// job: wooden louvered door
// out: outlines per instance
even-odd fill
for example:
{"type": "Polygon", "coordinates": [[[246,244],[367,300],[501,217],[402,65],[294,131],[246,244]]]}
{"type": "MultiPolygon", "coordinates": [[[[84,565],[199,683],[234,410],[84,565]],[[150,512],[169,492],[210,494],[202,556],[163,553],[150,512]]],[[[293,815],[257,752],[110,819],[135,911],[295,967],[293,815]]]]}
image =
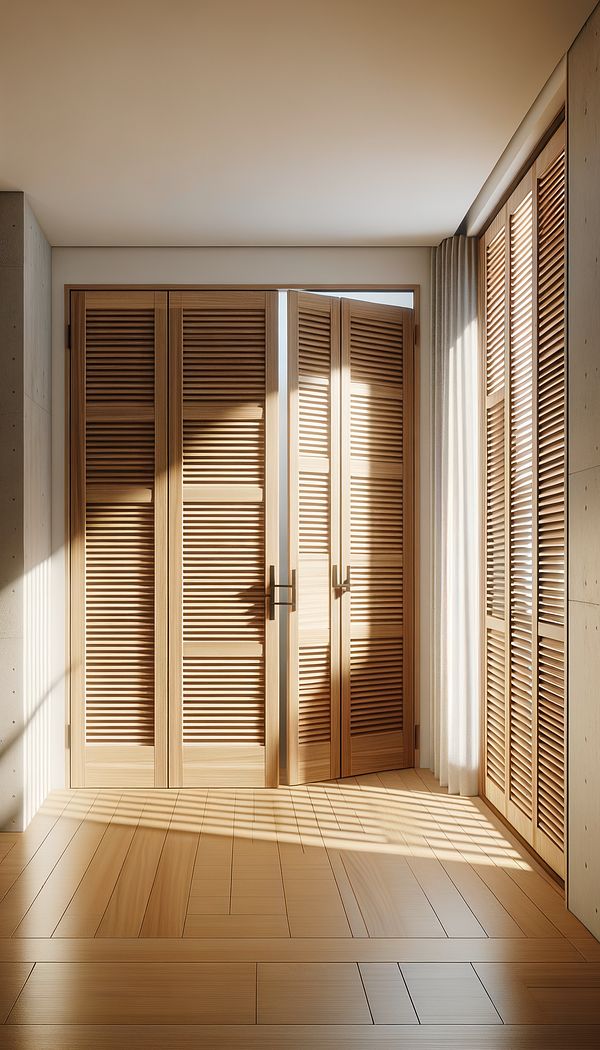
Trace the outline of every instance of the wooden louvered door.
{"type": "Polygon", "coordinates": [[[412,432],[413,392],[413,312],[407,309],[345,299],[341,302],[341,523],[341,560],[348,589],[341,595],[342,749],[342,776],[414,764],[413,660],[414,496],[412,432]]]}
{"type": "Polygon", "coordinates": [[[565,735],[566,729],[566,639],[565,635],[566,591],[566,308],[566,185],[565,130],[563,125],[537,160],[535,170],[535,184],[537,219],[537,411],[535,480],[537,499],[536,537],[537,541],[537,710],[535,743],[536,777],[534,788],[534,844],[538,853],[560,874],[564,874],[566,759],[565,735]]]}
{"type": "Polygon", "coordinates": [[[170,398],[170,673],[170,783],[175,786],[214,785],[249,786],[275,785],[278,777],[278,652],[277,622],[266,618],[266,597],[270,565],[277,565],[278,534],[277,467],[277,294],[269,292],[190,292],[170,292],[169,308],[170,398]]]}
{"type": "Polygon", "coordinates": [[[167,338],[166,293],[157,292],[77,292],[72,293],[71,414],[71,777],[73,786],[164,786],[167,782],[167,564],[166,555],[167,511],[167,338]]]}
{"type": "Polygon", "coordinates": [[[287,727],[288,781],[292,784],[333,778],[340,774],[340,593],[334,587],[333,573],[339,573],[340,491],[340,300],[308,293],[289,292],[288,299],[289,469],[289,569],[297,574],[297,611],[288,617],[288,710],[287,727]]]}
{"type": "Polygon", "coordinates": [[[486,235],[484,269],[484,338],[486,347],[485,370],[485,562],[485,619],[484,642],[486,674],[485,685],[485,745],[484,772],[486,797],[501,810],[505,807],[507,758],[506,735],[508,722],[506,678],[507,666],[507,598],[506,591],[508,576],[506,565],[507,461],[505,437],[507,402],[507,360],[505,352],[508,310],[507,306],[506,225],[504,211],[493,223],[486,235]]]}
{"type": "Polygon", "coordinates": [[[487,231],[483,244],[484,343],[485,351],[485,540],[486,568],[484,784],[486,796],[559,874],[564,874],[565,706],[564,629],[565,579],[565,179],[564,131],[562,127],[553,137],[487,231]]]}
{"type": "Polygon", "coordinates": [[[525,838],[531,839],[533,802],[533,748],[535,659],[534,636],[534,493],[533,489],[534,433],[533,390],[535,363],[533,300],[534,274],[534,246],[533,231],[534,209],[533,178],[529,173],[509,200],[507,230],[508,274],[508,437],[509,486],[507,599],[509,614],[508,681],[508,792],[506,813],[510,821],[525,838]]]}

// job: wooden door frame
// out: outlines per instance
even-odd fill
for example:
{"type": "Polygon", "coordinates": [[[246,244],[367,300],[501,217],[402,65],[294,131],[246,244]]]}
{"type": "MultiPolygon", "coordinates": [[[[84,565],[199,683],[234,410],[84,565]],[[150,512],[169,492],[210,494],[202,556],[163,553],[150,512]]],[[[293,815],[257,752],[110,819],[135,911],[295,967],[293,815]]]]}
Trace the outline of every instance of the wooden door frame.
{"type": "MultiPolygon", "coordinates": [[[[71,653],[71,555],[72,537],[71,508],[71,351],[72,293],[79,291],[138,291],[147,290],[171,292],[184,291],[278,291],[297,290],[321,292],[410,292],[413,296],[414,329],[413,360],[413,527],[415,557],[413,576],[413,674],[414,764],[416,768],[420,760],[420,584],[420,415],[421,287],[420,283],[398,284],[353,282],[324,283],[292,282],[262,284],[218,283],[212,284],[162,283],[81,283],[64,285],[64,312],[63,343],[65,356],[64,387],[65,406],[64,419],[64,499],[63,504],[65,547],[65,663],[67,686],[65,696],[65,766],[66,784],[71,785],[71,735],[72,713],[71,653]]],[[[281,770],[279,783],[286,783],[287,777],[281,777],[285,770],[281,770]]]]}

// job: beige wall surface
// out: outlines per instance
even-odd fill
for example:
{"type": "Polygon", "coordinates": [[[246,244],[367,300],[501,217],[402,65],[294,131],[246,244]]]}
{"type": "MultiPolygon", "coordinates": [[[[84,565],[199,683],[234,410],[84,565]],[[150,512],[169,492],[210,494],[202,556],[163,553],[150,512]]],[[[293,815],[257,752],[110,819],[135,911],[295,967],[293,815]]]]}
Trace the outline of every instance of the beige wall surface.
{"type": "Polygon", "coordinates": [[[53,429],[52,444],[53,488],[52,562],[53,624],[53,671],[55,700],[66,711],[68,687],[66,660],[66,620],[67,610],[65,544],[65,394],[64,285],[81,284],[211,285],[268,284],[307,288],[323,285],[360,288],[365,285],[381,288],[392,285],[420,285],[420,398],[419,402],[420,474],[420,546],[419,555],[421,643],[419,665],[421,716],[421,763],[429,766],[430,596],[430,329],[430,249],[425,247],[350,248],[223,248],[54,248],[52,254],[53,357],[52,378],[53,429]]]}
{"type": "Polygon", "coordinates": [[[600,938],[600,294],[600,75],[600,6],[581,32],[568,56],[568,158],[569,202],[568,287],[569,335],[568,350],[569,422],[568,435],[569,511],[568,666],[569,670],[568,709],[568,906],[600,938]]]}

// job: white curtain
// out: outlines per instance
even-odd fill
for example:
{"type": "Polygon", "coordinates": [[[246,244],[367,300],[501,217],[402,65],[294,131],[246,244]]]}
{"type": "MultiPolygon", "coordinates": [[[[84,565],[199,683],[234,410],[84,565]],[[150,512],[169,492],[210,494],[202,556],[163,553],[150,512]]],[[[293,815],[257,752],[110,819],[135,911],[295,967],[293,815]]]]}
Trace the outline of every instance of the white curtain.
{"type": "Polygon", "coordinates": [[[479,357],[477,327],[477,239],[457,236],[445,240],[432,254],[433,449],[433,718],[434,772],[452,794],[477,795],[478,791],[480,700],[480,493],[479,357]]]}

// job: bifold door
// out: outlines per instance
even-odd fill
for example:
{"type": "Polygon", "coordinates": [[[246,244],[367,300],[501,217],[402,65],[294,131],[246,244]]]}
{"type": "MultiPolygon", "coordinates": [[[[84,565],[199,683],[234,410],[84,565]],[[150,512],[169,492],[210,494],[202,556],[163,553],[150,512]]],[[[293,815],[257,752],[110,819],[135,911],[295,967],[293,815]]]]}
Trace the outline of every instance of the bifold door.
{"type": "Polygon", "coordinates": [[[276,623],[266,618],[270,565],[277,566],[277,293],[176,293],[124,292],[74,292],[72,304],[71,412],[71,524],[72,782],[74,786],[273,785],[278,779],[278,655],[276,623]]]}
{"type": "Polygon", "coordinates": [[[565,696],[566,460],[565,255],[566,191],[565,134],[564,124],[555,134],[482,237],[485,379],[485,666],[484,785],[485,795],[560,876],[565,873],[565,696]]]}
{"type": "Polygon", "coordinates": [[[288,306],[289,386],[289,464],[290,568],[297,573],[298,611],[290,613],[288,643],[288,776],[295,783],[412,765],[414,755],[413,644],[414,512],[412,426],[414,333],[412,310],[301,293],[290,293],[288,306]]]}

